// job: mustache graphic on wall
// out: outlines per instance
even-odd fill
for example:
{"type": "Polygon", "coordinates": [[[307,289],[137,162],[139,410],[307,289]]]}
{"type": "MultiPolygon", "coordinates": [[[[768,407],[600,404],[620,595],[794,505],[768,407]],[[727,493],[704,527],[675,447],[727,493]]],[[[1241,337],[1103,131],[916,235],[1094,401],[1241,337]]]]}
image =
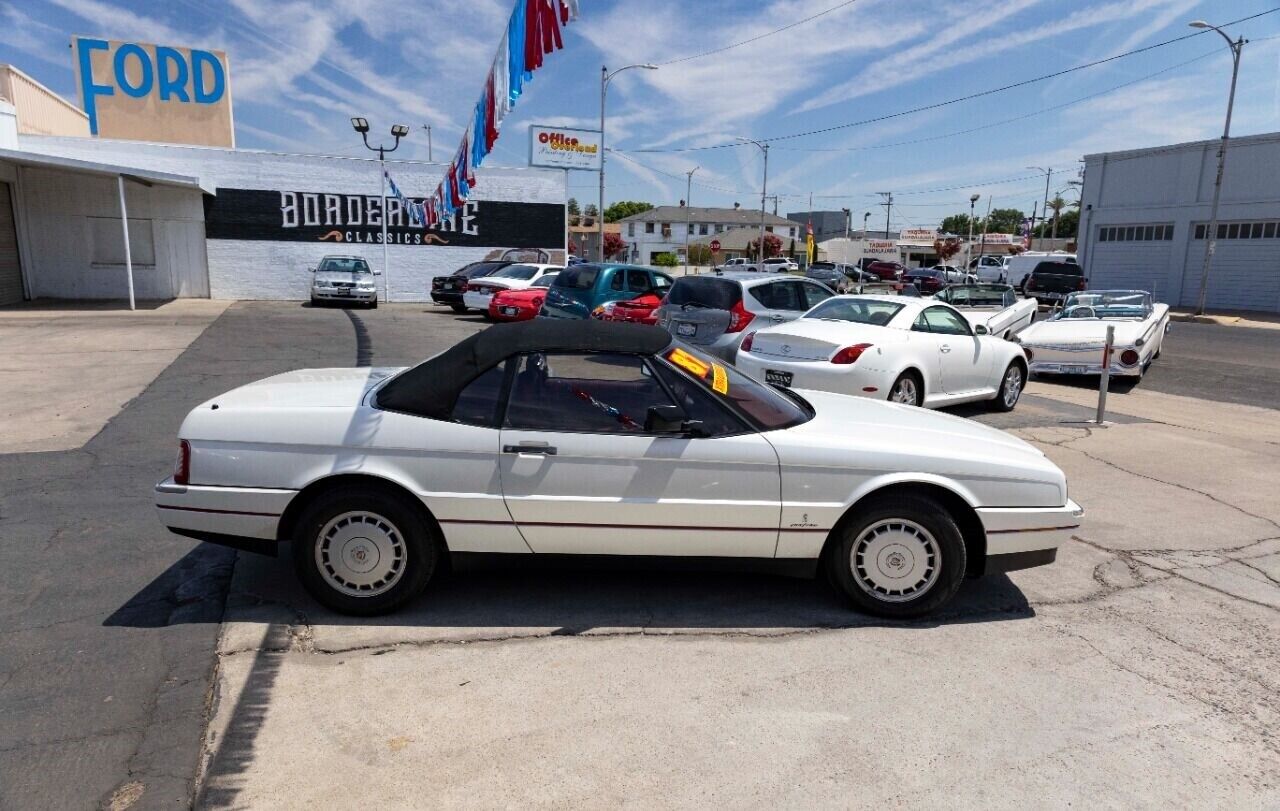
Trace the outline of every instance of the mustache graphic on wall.
{"type": "MultiPolygon", "coordinates": [[[[422,238],[422,244],[435,244],[448,245],[448,241],[433,233],[425,233],[422,238]]],[[[333,230],[319,237],[319,241],[327,241],[344,242],[344,236],[341,231],[333,230]]]]}

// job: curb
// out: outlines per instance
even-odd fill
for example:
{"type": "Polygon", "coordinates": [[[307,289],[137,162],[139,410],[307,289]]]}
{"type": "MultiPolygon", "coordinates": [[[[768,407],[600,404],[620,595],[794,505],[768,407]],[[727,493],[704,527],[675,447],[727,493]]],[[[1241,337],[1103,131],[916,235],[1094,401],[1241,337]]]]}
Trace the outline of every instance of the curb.
{"type": "Polygon", "coordinates": [[[1170,313],[1170,320],[1175,322],[1222,325],[1227,326],[1237,326],[1262,329],[1275,329],[1280,330],[1280,322],[1262,321],[1252,320],[1242,316],[1212,315],[1196,315],[1189,313],[1170,313]]]}

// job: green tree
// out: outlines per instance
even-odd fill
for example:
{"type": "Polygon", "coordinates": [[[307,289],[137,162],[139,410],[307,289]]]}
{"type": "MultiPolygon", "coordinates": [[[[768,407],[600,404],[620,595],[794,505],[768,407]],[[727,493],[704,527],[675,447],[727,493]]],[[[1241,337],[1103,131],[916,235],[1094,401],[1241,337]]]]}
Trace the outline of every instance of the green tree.
{"type": "Polygon", "coordinates": [[[652,204],[640,201],[618,201],[606,208],[604,216],[607,223],[617,222],[627,217],[647,211],[655,208],[652,204]]]}
{"type": "Polygon", "coordinates": [[[581,214],[580,206],[576,198],[570,197],[567,202],[567,210],[569,215],[573,216],[577,216],[581,214]]]}
{"type": "Polygon", "coordinates": [[[707,266],[712,264],[713,259],[711,250],[706,244],[692,244],[689,246],[688,257],[689,264],[693,266],[707,266]]]}
{"type": "MultiPolygon", "coordinates": [[[[967,238],[969,233],[970,219],[969,214],[954,214],[943,219],[939,227],[941,232],[953,234],[967,238]]],[[[974,229],[973,231],[975,235],[981,232],[981,223],[975,219],[974,229]]]]}
{"type": "Polygon", "coordinates": [[[594,204],[588,204],[583,211],[583,216],[588,218],[595,219],[598,215],[598,207],[594,204]]]}
{"type": "Polygon", "coordinates": [[[653,264],[660,267],[676,267],[678,263],[676,255],[671,252],[662,252],[654,255],[653,260],[653,264]]]}
{"type": "MultiPolygon", "coordinates": [[[[993,210],[988,219],[987,231],[991,233],[1007,233],[1016,234],[1025,216],[1022,210],[1011,208],[993,210]]],[[[975,228],[975,236],[981,232],[981,228],[975,228]]]]}
{"type": "MultiPolygon", "coordinates": [[[[764,237],[764,258],[770,258],[779,256],[782,251],[782,239],[775,234],[771,233],[766,233],[764,237]]],[[[755,258],[758,254],[758,248],[759,238],[748,243],[746,254],[749,258],[755,258]]]]}

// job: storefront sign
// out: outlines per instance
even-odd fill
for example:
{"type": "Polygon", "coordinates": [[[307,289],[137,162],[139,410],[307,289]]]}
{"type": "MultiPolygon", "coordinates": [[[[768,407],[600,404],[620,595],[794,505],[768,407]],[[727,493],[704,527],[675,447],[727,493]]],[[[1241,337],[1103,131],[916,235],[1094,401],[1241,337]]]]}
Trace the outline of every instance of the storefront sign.
{"type": "MultiPolygon", "coordinates": [[[[326,242],[382,245],[383,203],[381,196],[297,191],[219,189],[216,196],[205,196],[205,226],[207,239],[326,242]]],[[[386,199],[387,239],[391,245],[445,245],[470,247],[563,248],[565,228],[565,209],[559,204],[470,200],[451,217],[431,228],[412,223],[408,213],[394,196],[386,199]]],[[[421,202],[422,198],[407,197],[411,202],[421,202]]]]}
{"type": "Polygon", "coordinates": [[[900,233],[899,241],[903,242],[932,244],[938,237],[938,233],[931,229],[903,229],[900,233]]]}
{"type": "Polygon", "coordinates": [[[896,242],[891,240],[866,240],[864,243],[863,253],[870,255],[896,255],[898,252],[898,246],[896,242]]]}
{"type": "Polygon", "coordinates": [[[1023,237],[1011,234],[999,233],[989,233],[984,235],[975,235],[973,242],[976,243],[990,245],[1002,245],[1023,244],[1023,237]]]}
{"type": "Polygon", "coordinates": [[[105,138],[226,147],[235,147],[229,69],[225,52],[79,37],[72,37],[72,49],[82,105],[88,117],[91,134],[105,138]]]}
{"type": "Polygon", "coordinates": [[[599,131],[585,130],[531,125],[530,130],[530,154],[529,165],[553,168],[599,171],[601,167],[601,139],[599,131]]]}

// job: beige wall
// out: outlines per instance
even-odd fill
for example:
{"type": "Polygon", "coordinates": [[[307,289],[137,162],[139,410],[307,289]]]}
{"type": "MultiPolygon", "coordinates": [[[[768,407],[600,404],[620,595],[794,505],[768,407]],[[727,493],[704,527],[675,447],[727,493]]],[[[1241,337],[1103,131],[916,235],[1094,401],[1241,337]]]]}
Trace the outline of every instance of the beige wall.
{"type": "Polygon", "coordinates": [[[0,96],[10,101],[17,109],[18,133],[26,135],[90,136],[87,116],[79,109],[33,79],[11,65],[0,64],[0,96]]]}

